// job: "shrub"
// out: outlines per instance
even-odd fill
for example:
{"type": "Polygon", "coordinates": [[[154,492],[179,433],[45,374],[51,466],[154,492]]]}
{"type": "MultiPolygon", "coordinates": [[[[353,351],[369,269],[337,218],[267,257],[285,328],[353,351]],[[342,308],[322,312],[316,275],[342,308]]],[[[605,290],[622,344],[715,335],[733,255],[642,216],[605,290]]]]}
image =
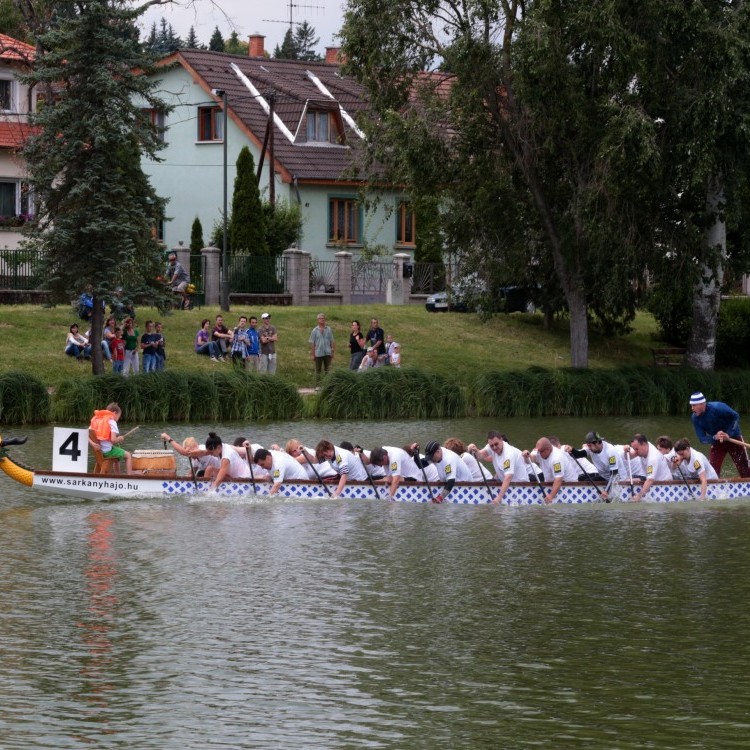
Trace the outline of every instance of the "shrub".
{"type": "Polygon", "coordinates": [[[50,398],[44,385],[39,379],[26,373],[11,371],[0,375],[0,423],[7,424],[44,424],[50,420],[50,398]]]}
{"type": "Polygon", "coordinates": [[[750,363],[750,298],[734,298],[721,302],[717,334],[716,365],[722,367],[747,367],[750,363]]]}

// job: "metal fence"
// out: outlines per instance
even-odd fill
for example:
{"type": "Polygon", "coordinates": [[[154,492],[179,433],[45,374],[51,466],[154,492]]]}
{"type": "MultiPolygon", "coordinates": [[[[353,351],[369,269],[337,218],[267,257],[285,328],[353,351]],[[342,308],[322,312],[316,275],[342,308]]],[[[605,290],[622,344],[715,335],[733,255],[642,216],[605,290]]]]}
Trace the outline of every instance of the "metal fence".
{"type": "Polygon", "coordinates": [[[287,259],[282,256],[254,256],[242,254],[232,254],[229,259],[229,274],[230,288],[233,293],[251,294],[264,293],[278,294],[288,290],[287,277],[287,259]]]}
{"type": "Polygon", "coordinates": [[[339,291],[339,265],[338,261],[322,261],[316,260],[310,262],[310,292],[322,292],[333,293],[339,291]]]}
{"type": "Polygon", "coordinates": [[[393,262],[368,261],[360,260],[352,263],[352,295],[376,295],[385,294],[388,280],[393,279],[394,267],[393,262]]]}
{"type": "Polygon", "coordinates": [[[44,286],[45,279],[44,256],[43,251],[37,250],[5,249],[0,251],[0,289],[17,290],[33,290],[44,286]]]}
{"type": "Polygon", "coordinates": [[[411,292],[414,294],[431,294],[438,291],[444,291],[446,283],[446,268],[444,263],[428,263],[420,262],[414,264],[413,269],[411,292]]]}

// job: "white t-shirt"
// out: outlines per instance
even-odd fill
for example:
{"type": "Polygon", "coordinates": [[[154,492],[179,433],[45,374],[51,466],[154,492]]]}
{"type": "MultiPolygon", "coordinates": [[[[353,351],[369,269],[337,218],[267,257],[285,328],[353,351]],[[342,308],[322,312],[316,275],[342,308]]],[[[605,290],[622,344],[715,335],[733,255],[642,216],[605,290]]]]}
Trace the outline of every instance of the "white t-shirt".
{"type": "Polygon", "coordinates": [[[705,472],[707,479],[718,479],[718,476],[706,457],[701,453],[691,447],[689,461],[682,460],[678,465],[682,470],[685,477],[692,479],[699,478],[701,473],[705,472]]]}
{"type": "Polygon", "coordinates": [[[660,453],[656,447],[652,444],[648,443],[649,448],[648,455],[643,459],[645,476],[647,480],[652,479],[656,481],[669,481],[673,479],[669,465],[664,455],[660,453]]]}
{"type": "Polygon", "coordinates": [[[574,482],[578,481],[579,472],[577,467],[570,457],[566,461],[566,453],[561,449],[553,446],[549,455],[546,459],[535,453],[534,457],[536,462],[540,467],[544,476],[545,481],[549,482],[554,481],[557,477],[562,477],[565,482],[574,482]]]}
{"type": "Polygon", "coordinates": [[[472,480],[477,482],[492,478],[492,474],[484,467],[480,463],[473,455],[468,452],[464,452],[460,457],[466,465],[470,472],[472,477],[472,480]]]}
{"type": "Polygon", "coordinates": [[[602,445],[602,449],[600,453],[596,453],[588,449],[588,455],[597,472],[605,479],[609,479],[609,476],[612,471],[618,471],[620,480],[627,475],[627,466],[625,463],[624,452],[621,448],[618,452],[615,446],[603,440],[602,445]]]}
{"type": "Polygon", "coordinates": [[[338,475],[347,474],[349,479],[361,481],[367,480],[367,474],[360,458],[351,452],[338,446],[334,446],[334,456],[329,462],[338,475]]]}
{"type": "Polygon", "coordinates": [[[383,450],[387,452],[389,460],[388,465],[385,467],[387,476],[399,476],[419,480],[423,479],[421,471],[417,466],[413,459],[406,451],[401,448],[392,446],[383,446],[383,450]]]}
{"type": "MultiPolygon", "coordinates": [[[[100,443],[102,454],[105,454],[112,450],[113,446],[112,441],[106,440],[100,440],[100,443]]],[[[113,419],[110,419],[108,423],[110,428],[111,436],[116,438],[119,434],[119,430],[117,422],[113,419]]]]}
{"type": "Polygon", "coordinates": [[[530,465],[525,462],[521,451],[507,442],[503,440],[503,450],[498,454],[487,444],[483,449],[487,454],[491,456],[496,477],[500,480],[504,479],[506,474],[511,474],[516,482],[528,480],[528,476],[531,470],[530,465]]]}
{"type": "Polygon", "coordinates": [[[247,462],[237,452],[233,446],[223,443],[222,445],[221,460],[227,459],[229,461],[228,476],[234,479],[250,478],[250,468],[247,462]]]}
{"type": "Polygon", "coordinates": [[[471,473],[469,469],[458,454],[450,450],[443,447],[441,461],[433,464],[436,468],[439,479],[447,481],[453,479],[457,481],[473,481],[471,473]]]}
{"type": "Polygon", "coordinates": [[[271,482],[275,482],[291,481],[297,479],[307,479],[308,476],[304,468],[293,458],[288,454],[281,451],[271,450],[272,462],[272,467],[270,473],[271,482]]]}

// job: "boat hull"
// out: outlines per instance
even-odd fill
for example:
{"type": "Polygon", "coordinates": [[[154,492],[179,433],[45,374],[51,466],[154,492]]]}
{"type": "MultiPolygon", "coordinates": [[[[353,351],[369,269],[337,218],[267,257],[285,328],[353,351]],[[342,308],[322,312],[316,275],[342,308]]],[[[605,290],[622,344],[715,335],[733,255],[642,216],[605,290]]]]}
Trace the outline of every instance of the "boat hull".
{"type": "MultiPolygon", "coordinates": [[[[270,495],[271,483],[267,481],[235,480],[222,483],[216,491],[212,491],[208,482],[175,476],[68,474],[56,472],[34,471],[32,488],[45,492],[91,500],[98,500],[111,497],[124,497],[159,496],[188,498],[192,496],[210,493],[218,497],[235,498],[270,495]]],[[[651,502],[668,503],[696,500],[699,493],[699,483],[664,482],[654,483],[646,499],[651,502]]],[[[484,483],[465,483],[458,482],[445,502],[449,504],[472,505],[487,505],[497,489],[491,485],[489,492],[484,483]]],[[[574,505],[600,502],[599,494],[589,483],[572,483],[562,486],[553,504],[574,505]]],[[[708,500],[750,498],[750,480],[727,479],[709,482],[708,500]]],[[[543,494],[539,485],[534,483],[518,483],[509,487],[503,504],[513,506],[544,505],[543,494]]],[[[430,503],[439,490],[438,486],[416,481],[400,485],[394,500],[399,502],[416,503],[430,503]]],[[[319,482],[301,480],[282,484],[278,493],[279,497],[303,499],[325,498],[327,494],[319,482]]],[[[344,499],[389,499],[387,486],[380,483],[374,489],[369,482],[349,481],[340,496],[344,499]]],[[[632,498],[630,485],[616,487],[614,500],[629,502],[632,498]]]]}

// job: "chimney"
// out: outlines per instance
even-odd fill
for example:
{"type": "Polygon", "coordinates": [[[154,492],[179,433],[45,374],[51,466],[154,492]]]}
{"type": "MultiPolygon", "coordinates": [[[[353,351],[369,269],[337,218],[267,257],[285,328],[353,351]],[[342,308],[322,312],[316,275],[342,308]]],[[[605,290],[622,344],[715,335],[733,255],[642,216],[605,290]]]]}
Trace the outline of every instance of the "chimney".
{"type": "Polygon", "coordinates": [[[330,64],[343,64],[345,61],[344,57],[339,47],[326,47],[325,63],[330,64]]]}
{"type": "Polygon", "coordinates": [[[264,43],[265,36],[257,33],[250,35],[248,53],[252,57],[261,57],[265,56],[264,43]]]}

